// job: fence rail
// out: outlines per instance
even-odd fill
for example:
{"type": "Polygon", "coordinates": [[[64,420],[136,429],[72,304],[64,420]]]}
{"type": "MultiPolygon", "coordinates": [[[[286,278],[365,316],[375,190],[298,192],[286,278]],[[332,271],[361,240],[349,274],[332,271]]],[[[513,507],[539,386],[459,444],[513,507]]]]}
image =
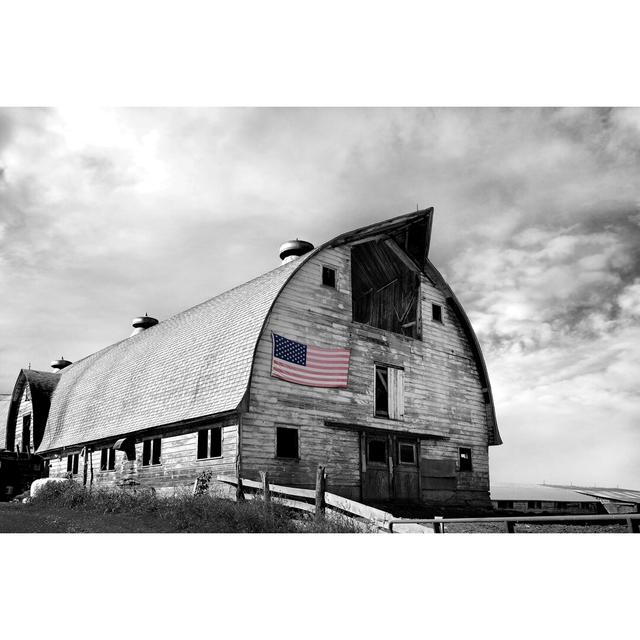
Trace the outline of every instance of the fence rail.
{"type": "Polygon", "coordinates": [[[502,523],[506,533],[515,533],[517,524],[525,523],[546,524],[579,523],[627,523],[628,533],[640,533],[640,514],[620,514],[565,516],[501,516],[478,518],[445,518],[417,519],[397,518],[387,512],[326,491],[326,474],[323,466],[319,466],[315,489],[309,489],[270,484],[267,472],[261,472],[261,482],[232,476],[217,476],[217,481],[236,487],[238,495],[248,499],[262,499],[268,502],[273,498],[283,505],[315,514],[316,518],[325,516],[325,509],[348,518],[355,523],[366,523],[382,532],[393,533],[445,533],[447,525],[474,523],[481,524],[502,523]]]}
{"type": "MultiPolygon", "coordinates": [[[[318,516],[323,515],[326,509],[360,523],[365,522],[383,531],[389,531],[389,522],[394,518],[392,514],[326,491],[319,472],[318,477],[319,486],[314,490],[295,487],[290,487],[269,483],[267,475],[263,473],[263,481],[259,482],[242,478],[240,483],[245,497],[251,499],[262,497],[267,500],[272,496],[286,506],[314,513],[318,516]],[[245,488],[256,493],[244,493],[245,488]]],[[[238,479],[233,476],[217,476],[218,481],[238,488],[238,479]]]]}
{"type": "Polygon", "coordinates": [[[627,524],[628,533],[640,533],[640,514],[606,514],[608,515],[558,516],[520,516],[473,518],[443,518],[421,519],[393,519],[388,522],[389,530],[393,533],[397,525],[404,525],[412,523],[424,526],[432,525],[434,533],[445,533],[445,526],[449,524],[453,525],[467,523],[503,523],[505,532],[510,533],[515,533],[515,525],[521,523],[550,524],[604,522],[627,524]]]}

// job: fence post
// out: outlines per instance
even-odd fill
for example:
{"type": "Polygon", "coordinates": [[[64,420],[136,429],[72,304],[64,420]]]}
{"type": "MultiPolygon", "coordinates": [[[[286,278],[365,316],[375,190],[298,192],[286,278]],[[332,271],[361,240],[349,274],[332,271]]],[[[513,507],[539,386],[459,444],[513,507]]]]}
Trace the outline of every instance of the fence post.
{"type": "Polygon", "coordinates": [[[515,523],[511,521],[506,521],[504,522],[505,526],[505,531],[508,533],[515,533],[515,523]]]}
{"type": "Polygon", "coordinates": [[[640,523],[636,520],[630,517],[628,519],[627,517],[628,532],[631,533],[638,533],[640,532],[639,525],[640,523]]]}
{"type": "Polygon", "coordinates": [[[260,471],[261,478],[263,490],[263,499],[265,503],[270,503],[271,500],[269,484],[268,472],[264,471],[260,471]]]}
{"type": "Polygon", "coordinates": [[[241,502],[245,499],[243,490],[242,479],[239,475],[237,479],[236,496],[236,500],[237,502],[241,502]]]}
{"type": "Polygon", "coordinates": [[[319,464],[317,469],[316,484],[315,509],[315,519],[316,521],[324,518],[325,512],[325,496],[326,478],[325,467],[319,464]]]}
{"type": "MultiPolygon", "coordinates": [[[[434,522],[433,525],[434,533],[442,534],[445,532],[444,527],[444,523],[442,523],[434,522]]],[[[434,516],[435,521],[436,520],[441,520],[443,516],[434,516]]]]}

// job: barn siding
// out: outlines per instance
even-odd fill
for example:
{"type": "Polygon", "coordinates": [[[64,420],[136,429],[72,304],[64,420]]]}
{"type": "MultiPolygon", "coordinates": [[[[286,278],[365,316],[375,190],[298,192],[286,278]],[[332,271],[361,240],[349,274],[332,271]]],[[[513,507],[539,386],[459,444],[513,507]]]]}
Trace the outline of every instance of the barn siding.
{"type": "Polygon", "coordinates": [[[326,428],[323,421],[330,420],[398,431],[410,431],[419,436],[438,435],[449,439],[445,441],[421,440],[421,458],[435,457],[446,459],[457,465],[459,446],[471,447],[473,472],[455,472],[455,488],[445,491],[423,487],[422,498],[427,501],[440,501],[452,498],[488,501],[488,429],[485,404],[473,354],[460,324],[441,293],[423,275],[421,283],[422,340],[416,340],[352,321],[350,248],[340,247],[326,249],[306,262],[294,275],[277,300],[258,344],[250,386],[249,409],[243,418],[242,437],[242,466],[244,475],[256,479],[260,470],[267,470],[278,482],[311,486],[314,482],[316,464],[327,464],[329,490],[334,492],[338,486],[353,496],[360,485],[359,441],[355,433],[326,428]],[[351,348],[348,389],[321,389],[293,384],[271,377],[272,332],[315,346],[351,348]],[[374,361],[404,367],[404,420],[391,420],[374,416],[374,361]],[[280,425],[300,427],[300,461],[284,462],[275,457],[275,428],[280,425]],[[321,285],[322,264],[337,269],[337,290],[321,285]],[[432,302],[442,305],[443,323],[432,322],[432,302]]]}
{"type": "MultiPolygon", "coordinates": [[[[114,471],[100,471],[100,448],[93,452],[94,487],[114,487],[129,479],[137,481],[144,487],[153,487],[161,493],[170,494],[177,490],[192,489],[195,480],[204,470],[211,470],[214,475],[235,475],[235,469],[237,449],[237,425],[222,426],[222,457],[218,458],[198,460],[196,456],[197,448],[197,431],[190,431],[162,437],[161,465],[142,466],[143,441],[136,442],[136,461],[127,461],[124,452],[116,451],[116,462],[114,471]]],[[[50,477],[64,477],[67,472],[67,455],[60,458],[53,458],[50,462],[50,477]]],[[[83,481],[85,460],[80,456],[78,474],[74,477],[79,483],[83,481]]],[[[226,486],[216,482],[216,487],[226,493],[226,486]]],[[[87,483],[89,485],[90,472],[87,466],[87,483]]],[[[208,425],[207,429],[217,425],[208,425]]],[[[88,466],[91,459],[86,460],[88,466]]]]}

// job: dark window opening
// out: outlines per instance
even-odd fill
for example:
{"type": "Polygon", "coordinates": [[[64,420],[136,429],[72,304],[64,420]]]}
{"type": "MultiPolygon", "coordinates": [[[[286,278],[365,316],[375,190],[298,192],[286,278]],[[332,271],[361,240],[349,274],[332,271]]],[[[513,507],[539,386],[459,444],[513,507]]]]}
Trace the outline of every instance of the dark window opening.
{"type": "Polygon", "coordinates": [[[377,365],[375,367],[375,416],[389,417],[389,404],[388,381],[388,367],[377,365]]]}
{"type": "Polygon", "coordinates": [[[74,474],[74,475],[78,473],[79,463],[79,454],[72,454],[67,456],[67,472],[74,474]]]}
{"type": "Polygon", "coordinates": [[[367,457],[368,462],[381,463],[387,464],[387,444],[386,440],[378,439],[374,440],[372,439],[368,441],[367,457]]]}
{"type": "Polygon", "coordinates": [[[513,501],[498,501],[498,508],[502,509],[506,509],[513,510],[514,506],[514,505],[513,501]]]}
{"type": "Polygon", "coordinates": [[[31,428],[31,415],[29,414],[23,416],[22,435],[22,452],[30,452],[31,428]]]}
{"type": "Polygon", "coordinates": [[[143,466],[158,465],[161,463],[161,438],[156,438],[152,440],[145,440],[143,443],[143,460],[142,462],[143,466]]]}
{"type": "Polygon", "coordinates": [[[416,445],[412,443],[404,443],[400,442],[399,445],[399,462],[405,464],[416,464],[416,445]]]}
{"type": "Polygon", "coordinates": [[[336,270],[330,267],[322,266],[322,284],[329,287],[336,288],[336,270]]]}
{"type": "Polygon", "coordinates": [[[384,365],[375,365],[374,398],[374,416],[379,417],[388,418],[394,420],[402,420],[404,417],[404,392],[403,388],[404,382],[404,370],[396,367],[392,367],[384,365]]]}
{"type": "Polygon", "coordinates": [[[298,434],[298,430],[294,428],[278,427],[276,434],[276,456],[282,458],[299,458],[298,434]]]}
{"type": "Polygon", "coordinates": [[[441,323],[443,322],[442,317],[442,309],[441,305],[436,304],[432,304],[432,317],[433,321],[439,322],[441,323]]]}
{"type": "Polygon", "coordinates": [[[542,508],[541,501],[528,501],[527,504],[527,508],[530,509],[540,509],[542,508]]]}
{"type": "Polygon", "coordinates": [[[472,466],[471,449],[462,447],[459,450],[459,471],[472,471],[472,466]]]}
{"type": "Polygon", "coordinates": [[[403,249],[394,243],[394,249],[384,242],[369,242],[352,247],[351,254],[352,300],[352,317],[354,321],[416,339],[421,338],[420,297],[420,279],[415,270],[410,268],[399,256],[398,252],[403,255],[403,249]]]}
{"type": "Polygon", "coordinates": [[[102,471],[109,471],[115,469],[115,455],[116,453],[114,449],[110,448],[101,450],[100,469],[102,471]]]}
{"type": "Polygon", "coordinates": [[[211,429],[198,431],[197,456],[198,459],[214,458],[222,456],[222,428],[219,427],[211,429]]]}

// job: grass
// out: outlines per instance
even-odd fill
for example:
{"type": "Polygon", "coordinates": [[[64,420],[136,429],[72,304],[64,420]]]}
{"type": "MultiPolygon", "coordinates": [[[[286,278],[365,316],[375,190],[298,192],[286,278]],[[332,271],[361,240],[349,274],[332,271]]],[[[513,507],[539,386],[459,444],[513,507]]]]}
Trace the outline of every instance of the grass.
{"type": "Polygon", "coordinates": [[[150,492],[98,489],[88,490],[71,480],[63,483],[46,485],[29,504],[3,504],[0,520],[0,532],[165,532],[234,533],[354,533],[359,531],[356,525],[347,519],[324,519],[316,523],[312,515],[285,507],[275,502],[267,505],[259,499],[236,503],[207,493],[194,496],[187,492],[169,497],[160,497],[150,492]]]}

